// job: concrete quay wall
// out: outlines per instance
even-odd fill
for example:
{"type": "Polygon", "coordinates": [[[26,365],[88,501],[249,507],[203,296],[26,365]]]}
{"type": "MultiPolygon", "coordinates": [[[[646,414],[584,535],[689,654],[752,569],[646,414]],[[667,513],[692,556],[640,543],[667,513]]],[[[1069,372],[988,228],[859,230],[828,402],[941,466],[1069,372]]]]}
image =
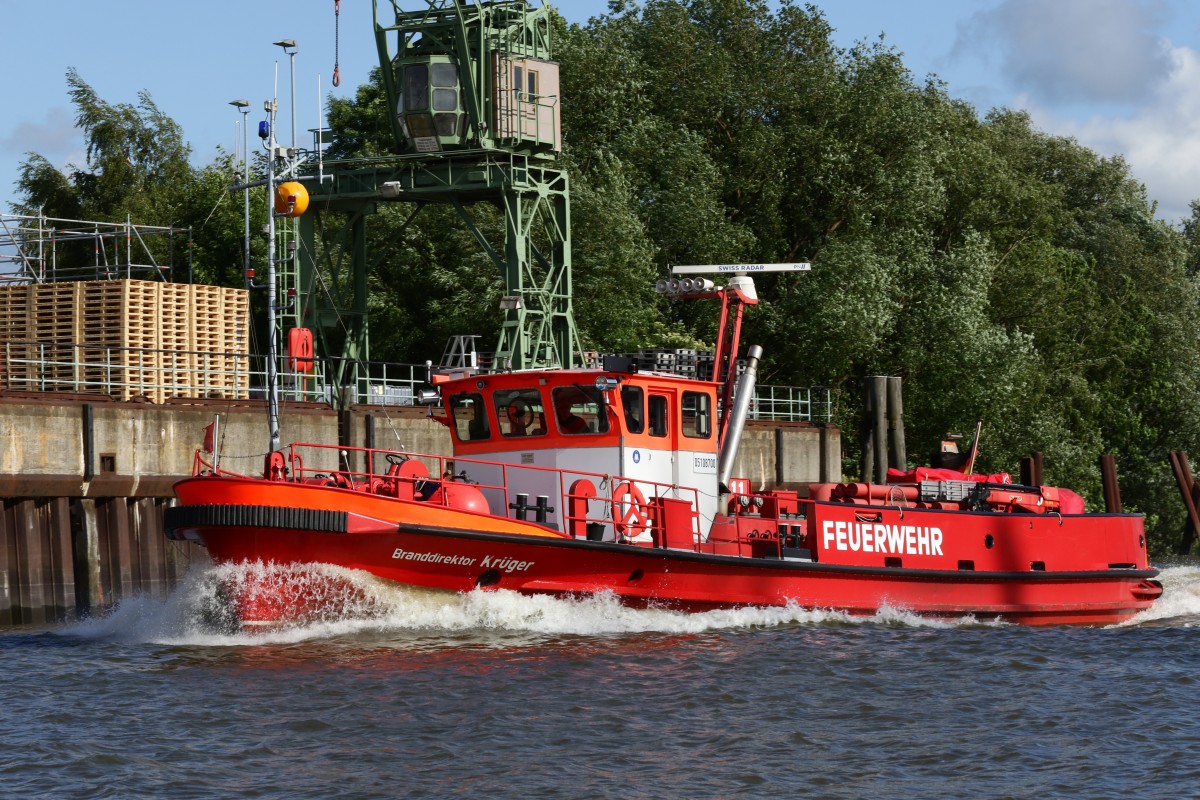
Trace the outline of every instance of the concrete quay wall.
{"type": "MultiPolygon", "coordinates": [[[[218,434],[223,468],[257,475],[268,447],[263,403],[222,401],[199,405],[158,405],[59,399],[2,397],[0,407],[0,625],[36,624],[96,613],[136,594],[165,597],[194,562],[208,561],[202,547],[167,540],[162,528],[163,511],[173,503],[173,483],[191,474],[195,451],[203,440],[205,427],[219,417],[218,434]]],[[[281,440],[325,443],[450,455],[448,431],[418,407],[359,407],[342,413],[319,405],[285,405],[280,420],[281,440]]],[[[837,429],[800,424],[749,422],[733,474],[750,479],[754,488],[795,488],[814,481],[840,479],[841,437],[837,429]]],[[[361,462],[351,449],[351,467],[362,470],[361,462]]],[[[332,471],[337,463],[305,465],[332,471]]]]}

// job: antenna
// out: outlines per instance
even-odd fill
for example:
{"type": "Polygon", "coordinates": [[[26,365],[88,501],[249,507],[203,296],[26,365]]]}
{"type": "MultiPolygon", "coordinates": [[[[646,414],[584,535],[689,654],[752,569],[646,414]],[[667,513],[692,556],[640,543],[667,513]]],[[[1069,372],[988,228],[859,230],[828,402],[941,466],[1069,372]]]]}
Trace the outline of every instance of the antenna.
{"type": "Polygon", "coordinates": [[[807,262],[800,263],[754,264],[681,265],[672,267],[671,272],[675,274],[723,274],[727,273],[740,274],[748,274],[754,272],[770,272],[811,271],[811,264],[807,262]]]}
{"type": "MultiPolygon", "coordinates": [[[[750,304],[757,304],[757,295],[751,273],[780,272],[806,272],[811,270],[811,264],[807,262],[799,263],[751,264],[682,265],[671,267],[671,273],[679,275],[728,274],[732,276],[725,287],[738,293],[743,302],[750,304]]],[[[713,296],[714,286],[708,279],[684,279],[661,280],[657,282],[656,289],[659,293],[671,295],[698,296],[713,296]]]]}
{"type": "MultiPolygon", "coordinates": [[[[811,270],[811,263],[683,265],[672,267],[670,272],[679,275],[730,274],[726,287],[716,287],[711,280],[696,278],[658,280],[655,290],[663,294],[685,298],[716,298],[722,301],[716,345],[714,351],[714,381],[722,385],[721,410],[719,421],[718,446],[724,450],[732,420],[734,429],[741,423],[733,417],[733,393],[736,380],[736,363],[744,306],[757,304],[758,300],[753,280],[748,273],[769,272],[806,272],[811,270]]],[[[758,348],[754,358],[756,363],[762,348],[758,348]]]]}

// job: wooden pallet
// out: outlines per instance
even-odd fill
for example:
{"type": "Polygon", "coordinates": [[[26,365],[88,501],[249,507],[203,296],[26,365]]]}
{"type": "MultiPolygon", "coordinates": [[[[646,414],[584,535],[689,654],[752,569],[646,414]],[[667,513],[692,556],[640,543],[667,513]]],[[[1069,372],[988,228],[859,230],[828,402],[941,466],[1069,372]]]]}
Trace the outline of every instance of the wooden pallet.
{"type": "Polygon", "coordinates": [[[169,397],[210,396],[244,399],[249,394],[248,321],[248,293],[244,290],[131,280],[56,283],[0,287],[0,358],[4,359],[0,380],[4,388],[52,391],[103,392],[118,400],[142,399],[160,403],[169,397]]]}

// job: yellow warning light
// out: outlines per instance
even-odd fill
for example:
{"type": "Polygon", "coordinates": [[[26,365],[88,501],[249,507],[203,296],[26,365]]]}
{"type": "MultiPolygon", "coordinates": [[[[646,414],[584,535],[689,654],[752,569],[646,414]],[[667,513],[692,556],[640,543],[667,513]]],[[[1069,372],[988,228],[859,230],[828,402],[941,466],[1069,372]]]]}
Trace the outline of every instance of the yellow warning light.
{"type": "Polygon", "coordinates": [[[289,217],[298,217],[306,211],[309,201],[309,196],[307,190],[301,183],[294,181],[288,181],[279,185],[276,190],[274,205],[275,213],[289,217]]]}

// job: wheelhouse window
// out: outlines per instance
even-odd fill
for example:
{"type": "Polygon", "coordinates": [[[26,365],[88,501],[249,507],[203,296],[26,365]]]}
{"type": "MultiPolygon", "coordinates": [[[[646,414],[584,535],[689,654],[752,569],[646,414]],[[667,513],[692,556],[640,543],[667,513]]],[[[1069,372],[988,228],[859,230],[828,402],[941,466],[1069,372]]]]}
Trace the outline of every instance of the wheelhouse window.
{"type": "Polygon", "coordinates": [[[652,394],[649,398],[649,418],[650,432],[652,436],[664,437],[668,435],[668,400],[666,396],[652,394]]]}
{"type": "Polygon", "coordinates": [[[556,388],[552,391],[555,417],[558,430],[565,434],[585,434],[606,433],[609,429],[607,415],[600,391],[593,387],[576,385],[556,388]]]}
{"type": "Polygon", "coordinates": [[[711,419],[711,400],[709,394],[685,391],[682,396],[682,432],[685,437],[698,438],[710,438],[712,430],[711,419]]]}
{"type": "Polygon", "coordinates": [[[621,390],[621,396],[626,430],[630,433],[635,434],[642,433],[645,429],[645,406],[644,393],[641,387],[631,386],[623,386],[621,390]]]}
{"type": "Polygon", "coordinates": [[[449,409],[452,419],[456,437],[461,441],[480,441],[490,438],[490,431],[484,399],[482,394],[465,392],[452,395],[449,400],[449,409]]]}
{"type": "Polygon", "coordinates": [[[492,395],[501,435],[507,437],[537,436],[544,435],[548,432],[545,410],[540,392],[535,387],[510,390],[498,390],[492,395]]]}

